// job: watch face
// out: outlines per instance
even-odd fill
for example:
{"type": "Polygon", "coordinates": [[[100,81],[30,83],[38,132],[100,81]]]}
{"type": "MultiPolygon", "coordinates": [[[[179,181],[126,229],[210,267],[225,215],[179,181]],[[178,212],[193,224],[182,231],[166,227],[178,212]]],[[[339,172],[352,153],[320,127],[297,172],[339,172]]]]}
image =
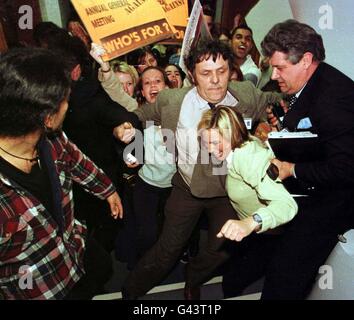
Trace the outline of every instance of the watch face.
{"type": "Polygon", "coordinates": [[[252,216],[254,220],[255,221],[260,224],[262,224],[262,219],[259,214],[255,214],[252,216]]]}

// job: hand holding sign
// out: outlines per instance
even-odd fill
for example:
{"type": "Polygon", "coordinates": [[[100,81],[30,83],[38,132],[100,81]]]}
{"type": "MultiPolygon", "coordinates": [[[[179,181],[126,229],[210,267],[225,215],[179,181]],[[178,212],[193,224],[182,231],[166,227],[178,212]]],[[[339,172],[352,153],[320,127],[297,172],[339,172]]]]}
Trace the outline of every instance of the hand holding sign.
{"type": "Polygon", "coordinates": [[[132,51],[138,48],[167,38],[173,35],[175,30],[173,26],[170,22],[163,8],[159,2],[155,0],[134,1],[120,0],[122,1],[102,0],[71,0],[75,8],[83,22],[93,41],[98,44],[102,45],[108,54],[103,60],[109,60],[132,51]]]}
{"type": "Polygon", "coordinates": [[[95,43],[92,43],[91,46],[90,54],[95,61],[100,65],[103,70],[105,70],[109,69],[109,64],[103,60],[103,56],[107,54],[106,53],[105,49],[101,46],[95,43]]]}

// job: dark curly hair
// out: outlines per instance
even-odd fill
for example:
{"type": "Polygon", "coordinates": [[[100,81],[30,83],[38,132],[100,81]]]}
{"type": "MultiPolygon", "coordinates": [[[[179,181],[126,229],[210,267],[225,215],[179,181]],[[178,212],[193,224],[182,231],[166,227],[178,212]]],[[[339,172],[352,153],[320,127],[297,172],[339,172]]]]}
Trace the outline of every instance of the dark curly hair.
{"type": "Polygon", "coordinates": [[[325,51],[322,38],[313,28],[306,24],[301,23],[295,20],[288,20],[284,22],[276,24],[265,37],[261,44],[263,56],[271,57],[275,51],[279,51],[288,55],[288,60],[294,64],[298,63],[306,52],[312,53],[315,61],[320,62],[325,60],[325,51]]]}
{"type": "Polygon", "coordinates": [[[0,136],[5,137],[20,137],[44,128],[44,121],[47,115],[55,114],[59,110],[60,104],[69,94],[70,86],[70,74],[66,71],[65,66],[58,56],[45,49],[35,48],[20,48],[9,51],[0,58],[0,136]]]}
{"type": "Polygon", "coordinates": [[[222,41],[218,39],[212,39],[208,40],[203,40],[199,41],[197,47],[191,50],[189,54],[185,59],[185,64],[189,72],[194,73],[196,64],[208,59],[212,57],[214,61],[220,56],[226,61],[228,61],[229,66],[230,70],[232,70],[235,57],[230,46],[222,41]]]}

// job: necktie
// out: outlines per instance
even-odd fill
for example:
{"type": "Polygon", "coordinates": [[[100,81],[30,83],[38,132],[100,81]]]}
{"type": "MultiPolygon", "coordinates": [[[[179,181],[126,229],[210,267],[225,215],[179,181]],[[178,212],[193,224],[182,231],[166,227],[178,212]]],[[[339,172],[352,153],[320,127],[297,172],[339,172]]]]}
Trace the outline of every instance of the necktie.
{"type": "Polygon", "coordinates": [[[287,113],[285,115],[283,119],[283,128],[287,128],[288,130],[292,131],[296,130],[296,125],[298,121],[297,117],[296,112],[294,112],[296,108],[295,109],[293,108],[297,100],[297,99],[296,95],[289,95],[287,98],[289,105],[289,109],[287,113]]]}
{"type": "Polygon", "coordinates": [[[288,97],[289,105],[289,109],[291,109],[294,105],[296,103],[297,99],[296,95],[289,95],[288,97]]]}
{"type": "Polygon", "coordinates": [[[215,104],[208,102],[208,104],[211,110],[212,110],[217,106],[215,104]]]}

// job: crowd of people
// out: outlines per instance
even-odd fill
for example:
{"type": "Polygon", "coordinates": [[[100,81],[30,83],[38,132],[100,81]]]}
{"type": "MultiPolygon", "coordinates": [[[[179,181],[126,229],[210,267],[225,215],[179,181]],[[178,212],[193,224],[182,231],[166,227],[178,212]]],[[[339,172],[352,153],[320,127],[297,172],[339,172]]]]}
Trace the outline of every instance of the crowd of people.
{"type": "Polygon", "coordinates": [[[141,48],[109,62],[104,61],[104,48],[92,42],[78,20],[69,26],[70,32],[50,22],[42,22],[34,29],[34,41],[38,47],[11,49],[0,57],[0,299],[89,299],[104,291],[104,286],[112,274],[111,251],[115,251],[115,258],[128,263],[130,272],[122,287],[122,299],[137,299],[161,282],[181,257],[187,254],[184,295],[187,300],[200,300],[200,286],[218,272],[222,272],[224,297],[240,295],[249,284],[265,275],[262,299],[305,299],[315,280],[317,272],[336,244],[338,235],[354,227],[354,208],[352,200],[354,193],[354,82],[336,69],[325,63],[325,51],[321,37],[311,26],[292,20],[276,24],[261,43],[263,58],[260,69],[251,56],[254,45],[252,29],[238,15],[231,33],[216,27],[211,8],[204,8],[212,38],[200,40],[184,59],[187,75],[178,66],[180,52],[176,46],[161,50],[161,45],[141,48]],[[308,125],[305,129],[317,134],[316,147],[319,151],[313,159],[298,150],[304,160],[278,159],[265,142],[268,132],[279,128],[279,121],[289,131],[301,130],[305,119],[308,125]],[[207,223],[207,242],[199,248],[199,230],[202,219],[207,223]],[[273,112],[273,104],[283,105],[285,116],[280,120],[273,112]],[[287,183],[297,186],[296,193],[304,196],[293,198],[287,183]],[[135,147],[134,161],[127,158],[128,147],[135,147]],[[22,277],[31,277],[31,281],[23,285],[22,277]]]}

